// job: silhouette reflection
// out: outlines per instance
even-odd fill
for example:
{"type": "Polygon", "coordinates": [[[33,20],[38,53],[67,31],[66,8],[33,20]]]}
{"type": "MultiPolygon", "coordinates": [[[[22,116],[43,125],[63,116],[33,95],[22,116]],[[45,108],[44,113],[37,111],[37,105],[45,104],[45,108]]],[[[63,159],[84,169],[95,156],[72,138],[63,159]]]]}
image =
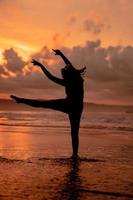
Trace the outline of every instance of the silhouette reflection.
{"type": "MultiPolygon", "coordinates": [[[[107,199],[105,198],[114,199],[118,198],[127,199],[133,199],[133,194],[128,193],[120,191],[113,191],[109,189],[101,190],[101,184],[97,183],[97,190],[89,179],[87,182],[90,184],[86,184],[86,179],[83,182],[83,177],[84,167],[88,167],[87,166],[82,164],[96,163],[107,162],[106,160],[97,159],[93,158],[86,158],[86,157],[74,159],[70,158],[52,158],[42,157],[44,158],[39,158],[40,161],[51,161],[51,164],[53,164],[53,166],[58,166],[61,168],[63,167],[64,171],[63,172],[64,176],[61,175],[59,179],[54,184],[54,193],[52,193],[52,200],[73,200],[92,199],[92,197],[98,199],[107,199]]],[[[94,171],[92,172],[88,170],[87,174],[88,173],[94,173],[94,171]]],[[[106,183],[104,179],[103,180],[103,184],[106,185],[106,183]]]]}
{"type": "Polygon", "coordinates": [[[81,179],[79,174],[80,170],[80,163],[81,163],[79,159],[69,159],[68,166],[69,167],[68,172],[65,177],[64,179],[64,183],[61,185],[61,189],[60,193],[58,197],[59,200],[65,199],[66,200],[77,200],[81,199],[80,193],[81,183],[81,179]]]}

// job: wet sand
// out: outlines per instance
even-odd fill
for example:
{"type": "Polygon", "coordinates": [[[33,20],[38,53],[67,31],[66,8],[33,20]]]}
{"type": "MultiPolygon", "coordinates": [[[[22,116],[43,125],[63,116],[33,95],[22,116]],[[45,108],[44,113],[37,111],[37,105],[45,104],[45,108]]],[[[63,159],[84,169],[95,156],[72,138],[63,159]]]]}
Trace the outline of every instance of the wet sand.
{"type": "Polygon", "coordinates": [[[15,136],[17,131],[11,134],[5,130],[5,137],[8,138],[4,147],[1,146],[0,169],[0,200],[79,200],[113,200],[111,199],[126,200],[133,199],[133,163],[132,159],[133,151],[133,137],[131,133],[124,135],[124,132],[115,133],[111,132],[109,134],[105,132],[101,133],[99,131],[81,129],[80,144],[80,159],[76,160],[70,159],[71,151],[67,151],[70,147],[70,139],[66,137],[66,133],[70,130],[64,130],[65,134],[54,131],[54,136],[53,135],[51,129],[39,134],[24,134],[25,130],[20,133],[19,138],[15,136]],[[17,141],[14,146],[10,142],[15,141],[15,137],[17,141]],[[56,140],[51,139],[55,136],[56,140]]]}

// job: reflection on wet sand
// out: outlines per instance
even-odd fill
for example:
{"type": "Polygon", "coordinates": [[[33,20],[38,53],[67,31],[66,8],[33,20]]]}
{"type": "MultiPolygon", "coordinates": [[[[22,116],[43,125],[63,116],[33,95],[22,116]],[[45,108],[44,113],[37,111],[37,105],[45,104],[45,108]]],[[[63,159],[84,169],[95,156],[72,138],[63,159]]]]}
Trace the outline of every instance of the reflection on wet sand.
{"type": "MultiPolygon", "coordinates": [[[[65,173],[64,182],[62,183],[60,183],[59,187],[61,188],[54,198],[52,199],[56,199],[63,200],[61,199],[70,200],[80,200],[82,199],[82,195],[83,193],[81,187],[82,189],[82,181],[80,175],[80,167],[83,161],[84,162],[104,162],[104,161],[96,159],[92,159],[82,158],[78,159],[56,158],[50,158],[50,160],[55,162],[61,165],[64,164],[66,164],[68,167],[66,175],[65,173]]],[[[42,159],[46,160],[48,159],[49,161],[49,158],[42,158],[41,161],[42,159]]]]}
{"type": "Polygon", "coordinates": [[[20,160],[7,158],[0,156],[0,172],[1,194],[0,199],[4,198],[7,200],[12,199],[16,200],[20,199],[39,200],[79,200],[100,199],[104,200],[109,199],[115,199],[117,198],[122,200],[129,199],[133,199],[133,196],[131,188],[132,186],[132,180],[127,177],[129,168],[130,170],[130,177],[132,177],[132,169],[125,165],[120,170],[117,163],[112,165],[108,160],[93,159],[86,158],[74,159],[66,158],[44,157],[40,158],[36,157],[25,160],[20,160]],[[127,180],[128,179],[128,183],[124,181],[124,179],[127,180]],[[110,173],[110,176],[107,175],[110,173]],[[123,189],[120,188],[123,186],[123,189]]]}
{"type": "Polygon", "coordinates": [[[64,178],[64,182],[60,185],[61,190],[57,193],[56,197],[53,198],[57,199],[62,200],[62,199],[69,200],[77,200],[81,199],[80,193],[81,183],[81,179],[79,174],[80,168],[80,160],[78,159],[68,159],[67,161],[68,167],[68,171],[65,176],[64,178]]]}
{"type": "MultiPolygon", "coordinates": [[[[119,192],[111,192],[107,191],[95,190],[87,188],[82,187],[82,178],[80,175],[81,168],[81,164],[84,162],[105,162],[105,160],[92,159],[84,158],[79,159],[75,159],[53,158],[54,159],[49,159],[60,164],[67,164],[68,166],[68,171],[65,176],[64,178],[64,182],[59,185],[59,186],[61,189],[56,195],[53,199],[63,200],[61,199],[70,200],[76,200],[87,199],[92,196],[94,195],[99,196],[99,195],[104,197],[103,198],[107,196],[112,198],[115,197],[129,198],[133,198],[133,195],[131,194],[119,192]]],[[[43,158],[46,159],[47,161],[47,158],[43,158]]]]}

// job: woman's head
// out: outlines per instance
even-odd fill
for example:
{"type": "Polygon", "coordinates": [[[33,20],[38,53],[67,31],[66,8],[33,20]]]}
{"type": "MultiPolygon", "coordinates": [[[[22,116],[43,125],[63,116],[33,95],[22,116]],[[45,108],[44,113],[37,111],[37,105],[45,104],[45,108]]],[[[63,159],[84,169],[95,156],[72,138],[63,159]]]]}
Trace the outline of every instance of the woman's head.
{"type": "Polygon", "coordinates": [[[64,79],[75,79],[79,77],[81,77],[81,76],[84,72],[86,68],[86,67],[79,70],[75,69],[73,66],[67,65],[65,67],[61,69],[61,72],[64,79]]]}

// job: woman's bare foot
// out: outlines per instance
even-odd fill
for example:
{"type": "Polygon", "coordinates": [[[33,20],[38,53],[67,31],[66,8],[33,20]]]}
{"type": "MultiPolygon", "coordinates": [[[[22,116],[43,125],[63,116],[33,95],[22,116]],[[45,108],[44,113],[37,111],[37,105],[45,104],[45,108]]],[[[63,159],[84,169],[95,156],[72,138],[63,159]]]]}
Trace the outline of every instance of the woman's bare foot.
{"type": "Polygon", "coordinates": [[[70,159],[75,160],[81,159],[80,158],[77,154],[73,154],[70,158],[70,159]]]}
{"type": "Polygon", "coordinates": [[[21,103],[21,98],[18,97],[13,95],[11,95],[9,96],[17,102],[17,103],[21,103]]]}

